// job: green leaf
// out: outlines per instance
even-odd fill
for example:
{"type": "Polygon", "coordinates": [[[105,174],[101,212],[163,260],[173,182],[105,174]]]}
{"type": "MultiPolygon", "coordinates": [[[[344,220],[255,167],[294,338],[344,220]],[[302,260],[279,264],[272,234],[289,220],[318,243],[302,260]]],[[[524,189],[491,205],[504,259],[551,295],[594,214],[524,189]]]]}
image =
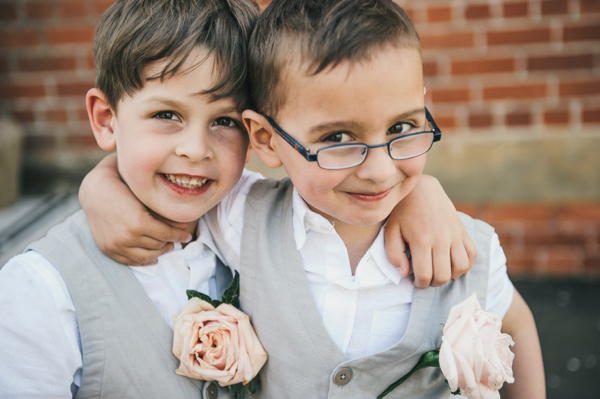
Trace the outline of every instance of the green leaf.
{"type": "Polygon", "coordinates": [[[439,350],[432,350],[423,354],[415,366],[404,376],[392,384],[381,394],[376,399],[381,399],[409,378],[413,373],[422,368],[427,367],[439,367],[439,350]]]}
{"type": "Polygon", "coordinates": [[[257,374],[248,384],[244,385],[240,383],[228,386],[230,395],[234,399],[244,399],[250,397],[258,392],[260,388],[260,379],[257,374]]]}
{"type": "Polygon", "coordinates": [[[239,307],[239,296],[240,292],[239,285],[239,274],[236,270],[234,277],[230,286],[224,293],[222,298],[222,302],[225,303],[230,304],[236,307],[239,307]]]}
{"type": "Polygon", "coordinates": [[[207,302],[212,304],[213,299],[209,296],[203,293],[193,290],[187,290],[186,293],[188,297],[188,300],[194,297],[200,298],[201,299],[207,302]]]}

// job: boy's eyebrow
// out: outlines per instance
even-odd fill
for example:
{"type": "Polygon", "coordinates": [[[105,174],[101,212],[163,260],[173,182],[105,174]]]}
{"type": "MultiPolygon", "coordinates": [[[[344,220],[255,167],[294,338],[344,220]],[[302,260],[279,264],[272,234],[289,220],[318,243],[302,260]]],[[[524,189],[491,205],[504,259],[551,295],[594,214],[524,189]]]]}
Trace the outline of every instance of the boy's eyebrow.
{"type": "Polygon", "coordinates": [[[164,97],[151,97],[146,100],[146,102],[157,102],[165,105],[169,107],[177,108],[178,107],[185,106],[185,103],[168,98],[164,97]]]}
{"type": "MultiPolygon", "coordinates": [[[[353,121],[335,121],[333,122],[327,122],[311,127],[308,133],[313,133],[326,132],[334,130],[345,129],[352,130],[357,129],[361,127],[361,123],[353,121]]],[[[415,108],[415,109],[403,112],[395,116],[394,120],[398,121],[398,120],[416,116],[417,115],[425,114],[425,107],[415,108]]]]}

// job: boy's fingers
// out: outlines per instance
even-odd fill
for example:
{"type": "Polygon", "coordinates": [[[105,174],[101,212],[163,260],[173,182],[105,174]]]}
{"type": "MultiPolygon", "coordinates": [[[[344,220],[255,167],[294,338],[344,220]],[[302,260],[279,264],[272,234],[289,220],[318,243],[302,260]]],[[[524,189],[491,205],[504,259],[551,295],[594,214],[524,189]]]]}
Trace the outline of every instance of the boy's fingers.
{"type": "MultiPolygon", "coordinates": [[[[120,262],[132,266],[136,266],[145,265],[156,260],[161,255],[165,252],[165,248],[158,250],[150,250],[143,248],[134,247],[130,247],[123,251],[120,255],[120,257],[125,258],[129,262],[120,262]]],[[[116,260],[116,256],[112,258],[116,260]]]]}
{"type": "Polygon", "coordinates": [[[184,230],[174,227],[160,221],[154,220],[153,222],[148,224],[147,228],[143,234],[158,241],[167,242],[190,242],[192,238],[192,235],[184,230]]]}
{"type": "Polygon", "coordinates": [[[453,245],[451,249],[451,277],[453,280],[458,278],[463,275],[470,270],[471,266],[470,260],[467,252],[466,247],[461,241],[460,243],[453,245]]]}
{"type": "Polygon", "coordinates": [[[418,288],[425,288],[430,286],[433,275],[432,254],[431,247],[419,247],[413,248],[411,245],[411,257],[414,276],[414,286],[418,288]]]}
{"type": "Polygon", "coordinates": [[[406,277],[410,270],[410,265],[408,257],[406,254],[406,244],[399,229],[392,228],[384,229],[384,240],[387,257],[390,263],[399,269],[402,277],[406,277]]]}
{"type": "Polygon", "coordinates": [[[433,251],[433,276],[431,282],[431,286],[435,287],[440,286],[446,284],[450,280],[451,276],[451,269],[450,250],[439,249],[437,246],[433,251]]]}
{"type": "Polygon", "coordinates": [[[473,267],[477,257],[477,250],[475,245],[473,241],[469,235],[465,233],[465,237],[463,237],[463,244],[467,254],[469,262],[469,270],[473,267]]]}

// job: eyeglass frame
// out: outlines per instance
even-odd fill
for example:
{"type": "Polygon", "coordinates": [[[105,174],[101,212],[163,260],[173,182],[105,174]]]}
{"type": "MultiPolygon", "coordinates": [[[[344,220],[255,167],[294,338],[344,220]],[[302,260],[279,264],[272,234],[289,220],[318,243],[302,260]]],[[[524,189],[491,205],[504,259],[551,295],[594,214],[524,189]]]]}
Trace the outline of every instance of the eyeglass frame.
{"type": "Polygon", "coordinates": [[[355,165],[336,168],[323,168],[318,162],[318,155],[319,151],[335,147],[355,146],[359,143],[347,143],[337,144],[321,148],[314,153],[310,153],[310,149],[306,148],[284,130],[270,117],[263,113],[262,115],[281,137],[302,155],[308,162],[317,162],[320,168],[327,170],[338,170],[350,168],[357,166],[363,163],[368,155],[368,151],[372,148],[387,147],[388,153],[392,159],[397,160],[410,159],[425,154],[430,150],[434,143],[441,140],[442,133],[426,106],[425,111],[426,120],[431,125],[432,129],[409,134],[395,138],[385,143],[370,145],[360,143],[368,150],[361,162],[355,165]],[[431,145],[426,151],[409,157],[397,158],[392,157],[390,147],[392,142],[405,138],[425,133],[433,133],[434,135],[431,145]]]}

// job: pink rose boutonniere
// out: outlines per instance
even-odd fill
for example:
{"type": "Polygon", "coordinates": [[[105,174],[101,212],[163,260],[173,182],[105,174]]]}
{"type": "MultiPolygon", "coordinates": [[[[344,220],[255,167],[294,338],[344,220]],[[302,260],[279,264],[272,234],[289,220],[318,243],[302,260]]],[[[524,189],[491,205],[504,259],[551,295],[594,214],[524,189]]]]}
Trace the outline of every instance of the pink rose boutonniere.
{"type": "Polygon", "coordinates": [[[453,394],[465,395],[470,399],[500,399],[499,390],[505,382],[510,383],[514,382],[512,367],[514,356],[509,347],[515,344],[510,335],[501,333],[502,322],[499,316],[482,310],[474,292],[470,297],[451,308],[449,316],[443,328],[441,349],[427,352],[422,356],[417,364],[410,372],[386,389],[377,399],[382,398],[406,380],[417,370],[424,367],[440,367],[448,383],[453,394]]]}
{"type": "Polygon", "coordinates": [[[206,295],[192,290],[187,290],[188,302],[179,315],[175,317],[174,331],[173,352],[180,361],[180,365],[175,373],[191,378],[209,381],[216,381],[222,386],[228,386],[232,397],[240,399],[257,392],[260,384],[257,374],[267,360],[267,356],[252,327],[248,316],[235,307],[239,296],[239,274],[236,272],[232,285],[223,295],[222,301],[213,300],[206,295]]]}

